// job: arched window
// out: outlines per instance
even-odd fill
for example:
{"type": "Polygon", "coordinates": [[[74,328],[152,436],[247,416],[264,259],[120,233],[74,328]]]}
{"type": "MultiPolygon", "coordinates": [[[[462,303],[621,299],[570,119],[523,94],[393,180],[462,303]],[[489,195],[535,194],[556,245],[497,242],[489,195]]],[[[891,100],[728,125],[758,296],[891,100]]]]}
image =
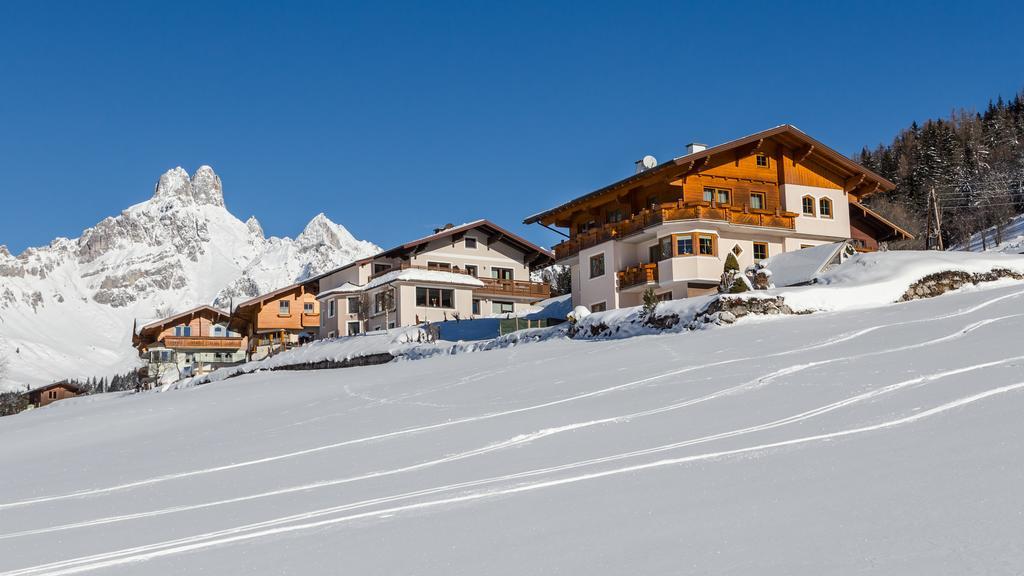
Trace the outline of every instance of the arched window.
{"type": "Polygon", "coordinates": [[[819,202],[819,213],[820,217],[825,218],[833,218],[832,203],[831,199],[827,198],[821,198],[819,202]]]}
{"type": "Polygon", "coordinates": [[[815,216],[815,201],[813,197],[809,195],[807,195],[802,198],[802,211],[803,215],[810,216],[815,216]]]}

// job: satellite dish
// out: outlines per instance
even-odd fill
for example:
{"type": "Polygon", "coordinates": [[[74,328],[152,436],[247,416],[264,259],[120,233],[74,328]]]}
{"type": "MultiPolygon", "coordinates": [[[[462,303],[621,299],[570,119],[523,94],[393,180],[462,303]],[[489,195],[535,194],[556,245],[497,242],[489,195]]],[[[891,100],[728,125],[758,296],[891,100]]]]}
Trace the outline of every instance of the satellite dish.
{"type": "Polygon", "coordinates": [[[655,157],[651,155],[645,155],[642,160],[642,165],[647,169],[653,168],[657,166],[657,161],[655,157]]]}

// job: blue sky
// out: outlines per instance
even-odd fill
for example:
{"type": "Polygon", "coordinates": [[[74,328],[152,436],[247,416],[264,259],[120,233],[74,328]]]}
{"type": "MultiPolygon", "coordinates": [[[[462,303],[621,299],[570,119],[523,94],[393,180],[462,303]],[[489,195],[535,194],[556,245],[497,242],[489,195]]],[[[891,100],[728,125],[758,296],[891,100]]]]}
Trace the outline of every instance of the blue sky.
{"type": "Polygon", "coordinates": [[[635,160],[650,153],[662,160],[681,154],[689,141],[713,144],[782,123],[792,123],[846,154],[891,139],[899,127],[961,107],[983,108],[989,99],[1024,89],[1019,23],[1024,11],[1014,3],[768,2],[631,3],[569,2],[460,3],[224,2],[12,2],[0,2],[0,241],[15,253],[58,236],[78,237],[82,229],[149,197],[160,173],[175,166],[212,165],[224,180],[227,207],[240,218],[257,215],[268,234],[294,236],[321,210],[360,237],[388,246],[421,235],[440,224],[487,217],[548,246],[559,238],[543,229],[519,224],[526,216],[630,174],[635,160]]]}

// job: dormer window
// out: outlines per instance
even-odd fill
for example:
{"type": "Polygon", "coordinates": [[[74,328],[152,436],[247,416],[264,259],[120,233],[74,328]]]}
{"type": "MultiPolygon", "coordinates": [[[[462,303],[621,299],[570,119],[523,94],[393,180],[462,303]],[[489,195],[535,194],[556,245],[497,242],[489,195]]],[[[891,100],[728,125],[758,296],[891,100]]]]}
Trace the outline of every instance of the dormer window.
{"type": "Polygon", "coordinates": [[[756,164],[758,167],[762,167],[766,168],[769,167],[769,161],[767,155],[763,154],[757,154],[755,158],[756,158],[756,164]]]}

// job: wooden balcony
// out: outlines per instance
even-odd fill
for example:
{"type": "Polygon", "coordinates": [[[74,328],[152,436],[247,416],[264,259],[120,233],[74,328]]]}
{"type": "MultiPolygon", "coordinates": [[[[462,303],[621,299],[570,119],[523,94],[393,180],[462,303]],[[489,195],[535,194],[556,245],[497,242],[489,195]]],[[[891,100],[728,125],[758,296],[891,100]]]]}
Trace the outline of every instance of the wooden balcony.
{"type": "Polygon", "coordinates": [[[617,273],[619,288],[621,290],[633,287],[642,286],[650,284],[657,284],[658,280],[658,263],[648,263],[637,266],[631,266],[617,273]]]}
{"type": "Polygon", "coordinates": [[[794,230],[797,214],[793,213],[754,209],[744,206],[724,205],[708,202],[681,202],[663,204],[659,207],[646,209],[620,222],[607,224],[580,234],[555,246],[556,261],[575,255],[582,250],[610,240],[627,237],[655,225],[670,221],[705,220],[726,222],[732,224],[794,230]]]}
{"type": "Polygon", "coordinates": [[[482,277],[477,278],[485,284],[482,288],[474,288],[474,294],[502,297],[519,297],[539,300],[549,298],[551,294],[551,288],[548,283],[517,280],[509,280],[482,277]]]}
{"type": "Polygon", "coordinates": [[[243,346],[243,337],[217,337],[167,336],[160,342],[164,347],[172,349],[202,349],[225,350],[240,350],[243,346]]]}

